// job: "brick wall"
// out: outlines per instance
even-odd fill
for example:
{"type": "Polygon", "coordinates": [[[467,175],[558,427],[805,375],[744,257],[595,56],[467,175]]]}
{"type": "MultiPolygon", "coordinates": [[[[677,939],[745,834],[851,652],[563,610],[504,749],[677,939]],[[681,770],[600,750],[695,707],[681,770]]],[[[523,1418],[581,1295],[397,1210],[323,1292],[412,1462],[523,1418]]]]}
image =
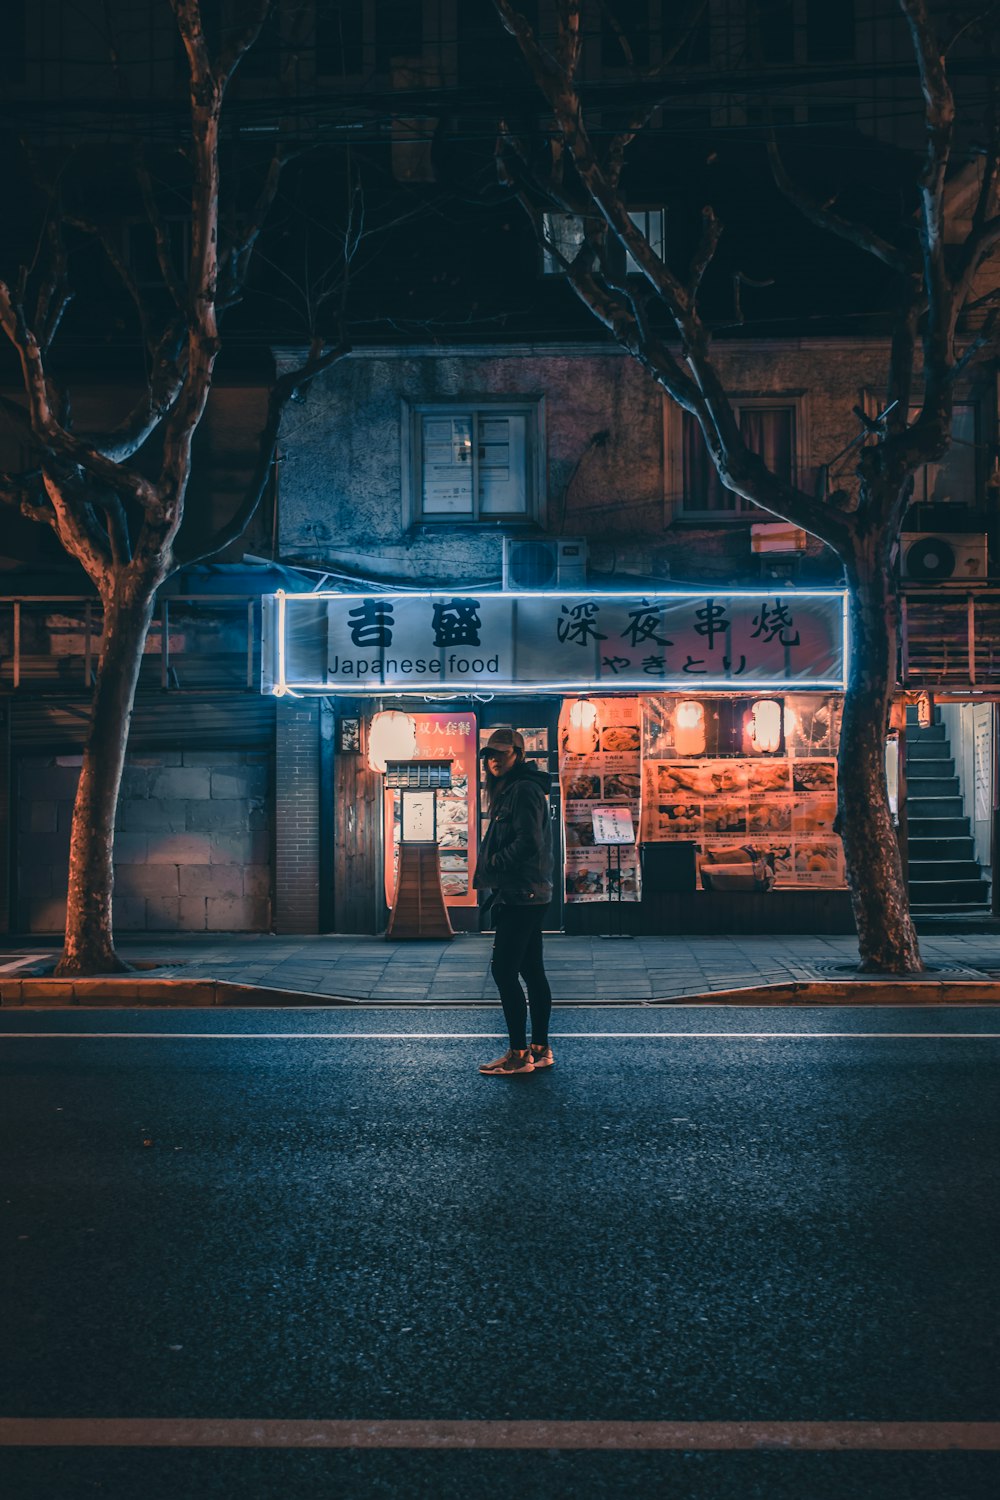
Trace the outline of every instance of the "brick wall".
{"type": "Polygon", "coordinates": [[[283,699],[277,705],[275,749],[275,930],[282,933],[315,932],[319,931],[320,858],[320,738],[321,702],[283,699]]]}
{"type": "MultiPolygon", "coordinates": [[[[163,751],[128,756],[123,777],[116,832],[114,918],[116,930],[267,931],[271,925],[270,755],[263,751],[163,751]]],[[[19,931],[59,932],[65,924],[65,899],[71,818],[81,756],[24,756],[18,766],[17,896],[15,917],[19,931]]]]}

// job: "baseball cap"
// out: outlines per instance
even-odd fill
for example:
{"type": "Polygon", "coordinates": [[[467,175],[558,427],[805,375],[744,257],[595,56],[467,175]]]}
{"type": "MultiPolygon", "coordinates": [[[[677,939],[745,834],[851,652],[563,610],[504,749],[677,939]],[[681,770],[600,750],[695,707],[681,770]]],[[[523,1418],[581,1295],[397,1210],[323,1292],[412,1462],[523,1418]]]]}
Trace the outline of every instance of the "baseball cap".
{"type": "Polygon", "coordinates": [[[489,752],[512,750],[523,752],[525,748],[523,736],[516,730],[509,728],[498,728],[492,732],[487,743],[480,749],[480,756],[485,757],[489,752]]]}

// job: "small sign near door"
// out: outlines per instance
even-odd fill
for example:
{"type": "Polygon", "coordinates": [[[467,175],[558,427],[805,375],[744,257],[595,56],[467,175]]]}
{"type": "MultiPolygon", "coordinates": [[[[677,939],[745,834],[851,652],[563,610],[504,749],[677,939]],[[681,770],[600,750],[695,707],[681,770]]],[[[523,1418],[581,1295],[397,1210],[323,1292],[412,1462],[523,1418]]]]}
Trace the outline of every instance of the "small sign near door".
{"type": "Polygon", "coordinates": [[[628,806],[596,806],[591,809],[594,839],[594,845],[632,845],[636,841],[631,811],[628,806]]]}

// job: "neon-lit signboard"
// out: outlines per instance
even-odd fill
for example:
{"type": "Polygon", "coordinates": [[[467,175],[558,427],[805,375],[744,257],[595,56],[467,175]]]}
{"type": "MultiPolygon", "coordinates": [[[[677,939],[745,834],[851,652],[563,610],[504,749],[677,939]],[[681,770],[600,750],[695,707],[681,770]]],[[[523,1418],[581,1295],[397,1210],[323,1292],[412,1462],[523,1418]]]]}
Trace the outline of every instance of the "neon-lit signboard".
{"type": "Polygon", "coordinates": [[[839,590],[615,593],[600,591],[471,594],[456,590],[401,594],[278,594],[265,600],[264,690],[275,693],[397,694],[401,692],[520,692],[535,690],[733,690],[796,686],[843,690],[846,671],[846,594],[839,590]]]}

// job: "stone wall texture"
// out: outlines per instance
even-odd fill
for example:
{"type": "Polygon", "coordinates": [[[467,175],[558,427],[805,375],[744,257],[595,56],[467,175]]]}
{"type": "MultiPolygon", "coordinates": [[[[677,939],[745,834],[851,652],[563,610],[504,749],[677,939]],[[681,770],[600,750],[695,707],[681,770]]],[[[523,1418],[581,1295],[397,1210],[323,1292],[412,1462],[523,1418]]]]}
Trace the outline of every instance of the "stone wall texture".
{"type": "MultiPolygon", "coordinates": [[[[613,349],[479,348],[396,353],[360,349],[314,381],[308,401],[288,410],[284,423],[279,545],[286,560],[317,560],[366,576],[448,587],[460,580],[499,582],[506,525],[410,524],[404,510],[407,410],[416,403],[543,398],[544,460],[541,532],[588,538],[592,585],[606,579],[618,586],[631,574],[693,584],[721,581],[759,586],[767,567],[750,549],[750,516],[710,525],[681,515],[678,411],[636,361],[613,349]]],[[[793,401],[797,408],[797,479],[811,492],[819,468],[834,459],[860,432],[854,406],[876,403],[885,382],[887,347],[880,340],[717,341],[714,352],[727,389],[736,397],[793,401]]],[[[810,538],[799,581],[837,582],[841,569],[823,544],[810,538]]],[[[835,476],[837,486],[854,486],[850,454],[835,476]]]]}
{"type": "MultiPolygon", "coordinates": [[[[124,771],[116,826],[114,920],[117,931],[269,931],[272,911],[271,757],[266,751],[177,751],[130,754],[124,771]]],[[[19,931],[57,933],[64,927],[70,827],[81,756],[28,756],[19,761],[16,913],[19,931]]]]}

